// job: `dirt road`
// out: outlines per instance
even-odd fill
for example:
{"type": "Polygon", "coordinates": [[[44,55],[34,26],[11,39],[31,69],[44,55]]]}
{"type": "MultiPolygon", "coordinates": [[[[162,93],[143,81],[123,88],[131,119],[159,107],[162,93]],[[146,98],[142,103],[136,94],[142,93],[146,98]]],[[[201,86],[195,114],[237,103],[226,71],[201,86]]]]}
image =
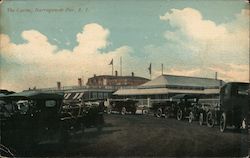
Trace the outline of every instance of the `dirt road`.
{"type": "Polygon", "coordinates": [[[73,136],[68,143],[60,144],[56,141],[42,142],[28,151],[23,151],[19,149],[18,154],[20,156],[71,156],[69,157],[78,156],[139,156],[194,156],[198,157],[203,156],[227,156],[245,156],[248,152],[248,135],[244,134],[239,131],[229,130],[224,133],[219,132],[218,127],[214,128],[209,128],[205,126],[199,126],[197,122],[190,124],[186,121],[178,121],[174,119],[154,118],[156,117],[145,115],[126,115],[126,116],[111,114],[113,115],[105,115],[105,127],[100,131],[94,128],[86,129],[83,135],[80,133],[73,136]]]}

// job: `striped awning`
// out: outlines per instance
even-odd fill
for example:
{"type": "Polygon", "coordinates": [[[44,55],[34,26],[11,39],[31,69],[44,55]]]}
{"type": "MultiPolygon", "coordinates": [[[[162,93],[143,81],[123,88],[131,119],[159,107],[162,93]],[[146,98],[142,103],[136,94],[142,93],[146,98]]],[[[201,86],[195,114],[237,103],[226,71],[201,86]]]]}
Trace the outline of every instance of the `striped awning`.
{"type": "Polygon", "coordinates": [[[83,91],[82,93],[80,92],[68,92],[70,93],[65,93],[64,96],[64,100],[77,100],[81,99],[84,95],[83,91]]]}

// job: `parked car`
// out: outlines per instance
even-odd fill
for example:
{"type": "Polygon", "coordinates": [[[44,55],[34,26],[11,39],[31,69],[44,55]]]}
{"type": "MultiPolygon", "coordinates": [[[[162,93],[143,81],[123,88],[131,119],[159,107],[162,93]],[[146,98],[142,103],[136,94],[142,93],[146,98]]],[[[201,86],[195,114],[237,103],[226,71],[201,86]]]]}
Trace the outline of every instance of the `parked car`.
{"type": "Polygon", "coordinates": [[[5,144],[11,144],[32,145],[40,141],[45,137],[49,137],[56,133],[57,134],[61,132],[66,131],[62,127],[61,117],[59,112],[63,97],[63,95],[57,94],[48,93],[34,92],[28,91],[30,92],[23,92],[6,95],[1,97],[0,99],[4,101],[1,105],[1,143],[5,144]]]}
{"type": "Polygon", "coordinates": [[[114,111],[118,112],[123,115],[128,114],[128,113],[135,114],[137,109],[137,105],[138,101],[131,99],[110,99],[109,101],[109,105],[107,106],[107,110],[106,110],[108,114],[110,114],[114,111]]]}
{"type": "Polygon", "coordinates": [[[154,102],[152,105],[151,110],[155,113],[153,114],[157,117],[166,117],[164,118],[176,117],[176,113],[177,109],[176,106],[176,102],[172,101],[168,100],[170,101],[162,101],[154,102]]]}
{"type": "Polygon", "coordinates": [[[2,100],[0,105],[1,109],[1,143],[5,144],[18,145],[22,145],[29,147],[42,141],[47,140],[51,140],[55,139],[61,142],[66,142],[71,135],[77,133],[80,131],[83,133],[85,128],[95,126],[101,129],[104,122],[103,115],[103,108],[101,108],[101,104],[98,102],[82,102],[75,104],[63,104],[63,94],[39,92],[35,91],[28,91],[2,96],[0,99],[2,100]]]}
{"type": "Polygon", "coordinates": [[[176,109],[176,116],[177,120],[181,120],[185,118],[188,118],[189,120],[189,122],[191,122],[196,119],[198,118],[198,113],[199,109],[198,98],[199,95],[193,94],[179,94],[172,97],[172,100],[177,102],[176,109]]]}

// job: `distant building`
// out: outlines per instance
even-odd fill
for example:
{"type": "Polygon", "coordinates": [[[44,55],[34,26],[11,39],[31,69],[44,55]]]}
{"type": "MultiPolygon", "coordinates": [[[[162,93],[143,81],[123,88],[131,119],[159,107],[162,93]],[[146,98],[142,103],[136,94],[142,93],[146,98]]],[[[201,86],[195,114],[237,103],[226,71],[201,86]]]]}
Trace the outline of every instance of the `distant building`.
{"type": "Polygon", "coordinates": [[[115,87],[116,87],[115,89],[119,88],[120,87],[133,86],[137,86],[145,83],[149,81],[150,80],[142,77],[134,76],[134,74],[133,72],[131,76],[119,76],[118,77],[117,72],[115,76],[109,75],[102,75],[98,76],[94,75],[94,77],[89,78],[87,82],[87,86],[102,87],[110,86],[115,87]]]}
{"type": "Polygon", "coordinates": [[[142,84],[143,84],[150,80],[145,78],[141,77],[134,76],[133,72],[131,76],[118,76],[116,71],[115,76],[108,75],[104,75],[98,76],[94,75],[94,77],[88,79],[87,84],[83,86],[81,78],[78,78],[78,85],[74,86],[62,86],[60,81],[56,83],[57,87],[34,89],[29,89],[29,90],[49,92],[63,92],[64,94],[64,99],[72,101],[73,100],[85,99],[86,100],[103,100],[111,97],[112,93],[116,91],[119,88],[130,87],[135,87],[142,84]]]}
{"type": "Polygon", "coordinates": [[[114,93],[113,94],[117,96],[129,98],[141,98],[162,99],[169,98],[177,94],[206,94],[215,95],[219,93],[220,88],[224,83],[224,81],[216,79],[208,78],[192,77],[184,76],[166,75],[162,75],[150,81],[135,88],[121,89],[118,90],[114,93]]]}

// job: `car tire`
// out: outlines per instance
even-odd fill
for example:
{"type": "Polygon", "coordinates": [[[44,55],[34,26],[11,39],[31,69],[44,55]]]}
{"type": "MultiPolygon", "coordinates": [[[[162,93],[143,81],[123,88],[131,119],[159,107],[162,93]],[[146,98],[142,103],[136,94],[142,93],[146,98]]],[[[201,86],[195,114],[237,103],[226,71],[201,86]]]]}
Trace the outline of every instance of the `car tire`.
{"type": "Polygon", "coordinates": [[[122,107],[121,111],[121,115],[125,115],[126,113],[126,107],[122,107]]]}
{"type": "Polygon", "coordinates": [[[112,113],[112,109],[113,108],[109,107],[107,109],[107,114],[111,114],[112,113]]]}
{"type": "Polygon", "coordinates": [[[165,107],[164,110],[165,118],[170,118],[170,107],[165,107]]]}
{"type": "Polygon", "coordinates": [[[178,121],[182,120],[183,116],[183,112],[181,108],[179,107],[177,111],[176,118],[177,116],[177,120],[180,120],[178,121]]]}
{"type": "Polygon", "coordinates": [[[148,111],[144,106],[142,110],[142,115],[144,115],[148,114],[148,111]]]}
{"type": "Polygon", "coordinates": [[[162,115],[162,108],[158,108],[156,111],[156,117],[160,118],[162,115]]]}
{"type": "Polygon", "coordinates": [[[207,125],[207,126],[211,128],[214,127],[215,121],[213,114],[210,110],[207,114],[207,119],[206,117],[207,125]]]}
{"type": "Polygon", "coordinates": [[[220,120],[220,131],[223,132],[225,131],[226,127],[227,120],[226,115],[226,114],[224,111],[221,115],[220,120]]]}

